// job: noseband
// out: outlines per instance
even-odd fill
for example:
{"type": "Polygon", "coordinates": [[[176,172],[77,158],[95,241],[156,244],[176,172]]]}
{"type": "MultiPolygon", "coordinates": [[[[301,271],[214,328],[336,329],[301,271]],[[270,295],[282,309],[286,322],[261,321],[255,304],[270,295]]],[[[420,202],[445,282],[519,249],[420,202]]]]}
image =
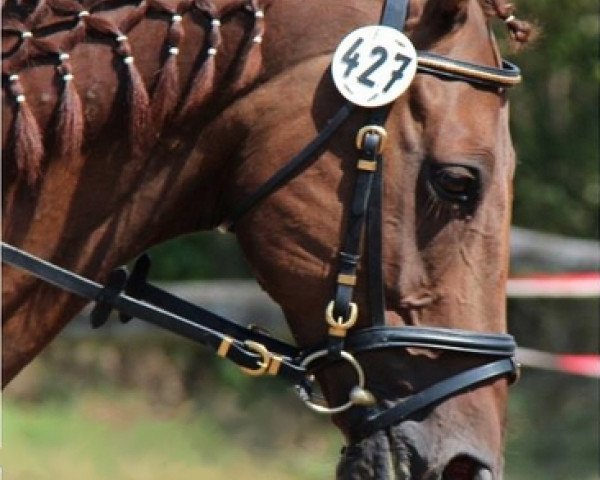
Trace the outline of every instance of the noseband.
{"type": "MultiPolygon", "coordinates": [[[[123,269],[115,270],[103,286],[2,242],[2,261],[25,270],[48,282],[96,302],[91,317],[94,328],[103,325],[114,308],[120,312],[122,322],[136,317],[177,333],[212,348],[219,356],[232,360],[250,375],[274,375],[284,378],[295,385],[300,396],[311,409],[321,413],[334,414],[352,409],[351,437],[355,440],[367,437],[379,430],[388,428],[459,393],[481,386],[501,377],[517,378],[517,366],[514,359],[516,345],[512,335],[416,326],[386,327],[382,256],[382,169],[386,135],[384,126],[392,105],[387,104],[371,110],[369,122],[359,130],[356,140],[358,154],[355,190],[349,206],[347,230],[340,253],[336,287],[325,316],[328,326],[328,338],[318,346],[302,350],[253,329],[240,326],[209,311],[178,298],[148,283],[146,279],[150,266],[148,256],[139,257],[130,275],[123,269]],[[363,352],[408,348],[416,347],[471,355],[481,360],[479,365],[451,376],[403,399],[396,406],[386,407],[367,390],[367,380],[358,359],[363,352]],[[328,367],[341,361],[348,362],[356,373],[357,381],[346,403],[338,406],[326,406],[316,402],[313,393],[313,371],[328,367]],[[353,330],[359,311],[353,300],[364,230],[366,234],[369,285],[368,296],[372,327],[353,330]]],[[[437,76],[445,80],[468,82],[480,88],[498,91],[519,83],[521,79],[519,68],[504,60],[501,68],[477,65],[425,52],[418,52],[417,71],[437,76]]],[[[220,229],[231,230],[240,218],[262,200],[289,181],[310,163],[357,106],[348,101],[328,122],[321,133],[243,202],[221,225],[220,229]]],[[[408,11],[408,0],[387,0],[379,25],[402,31],[408,11]]]]}

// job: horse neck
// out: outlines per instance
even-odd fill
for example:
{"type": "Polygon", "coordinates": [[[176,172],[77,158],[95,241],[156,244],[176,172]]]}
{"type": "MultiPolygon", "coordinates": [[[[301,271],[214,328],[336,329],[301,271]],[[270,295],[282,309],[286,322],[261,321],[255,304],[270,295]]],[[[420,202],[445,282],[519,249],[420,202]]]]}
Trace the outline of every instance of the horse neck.
{"type": "MultiPolygon", "coordinates": [[[[12,53],[3,64],[5,88],[3,145],[8,154],[3,163],[3,239],[37,255],[102,282],[111,269],[158,241],[211,224],[221,176],[236,140],[219,119],[221,111],[255,83],[261,63],[262,1],[166,2],[154,1],[88,12],[79,3],[65,3],[60,11],[50,2],[39,2],[32,14],[10,4],[5,8],[4,50],[12,53]],[[214,142],[215,137],[228,134],[228,142],[214,142]]],[[[3,267],[4,355],[4,382],[8,381],[48,343],[81,306],[81,302],[15,270],[3,267]]]]}

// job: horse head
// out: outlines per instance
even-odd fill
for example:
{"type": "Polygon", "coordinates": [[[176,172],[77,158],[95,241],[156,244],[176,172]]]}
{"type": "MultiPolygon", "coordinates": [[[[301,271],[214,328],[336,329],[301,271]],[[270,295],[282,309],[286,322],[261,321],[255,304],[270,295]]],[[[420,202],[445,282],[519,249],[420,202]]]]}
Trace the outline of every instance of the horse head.
{"type": "MultiPolygon", "coordinates": [[[[381,248],[385,305],[384,324],[390,326],[431,326],[483,332],[505,331],[505,297],[514,154],[508,127],[508,102],[504,89],[493,89],[419,73],[409,90],[395,102],[385,126],[388,133],[383,170],[382,246],[367,235],[363,250],[381,248]]],[[[261,284],[282,306],[299,346],[316,345],[327,336],[326,307],[334,300],[342,262],[338,253],[344,249],[357,174],[355,136],[370,114],[361,111],[342,127],[316,162],[245,215],[236,225],[236,232],[261,284]]],[[[244,158],[223,202],[224,217],[281,166],[290,147],[297,151],[321,130],[342,102],[327,72],[332,52],[344,33],[376,20],[370,1],[350,7],[328,5],[336,22],[314,22],[309,5],[287,10],[284,5],[273,7],[273,14],[281,12],[283,28],[271,24],[272,43],[265,43],[265,58],[274,59],[266,65],[277,72],[253,95],[249,95],[231,112],[247,129],[244,158]],[[301,25],[303,37],[314,54],[296,59],[296,50],[285,42],[291,25],[301,25]],[[273,109],[273,99],[285,98],[286,107],[273,109]],[[285,58],[269,50],[283,47],[291,52],[285,58]]],[[[414,417],[365,436],[355,430],[363,415],[352,409],[333,418],[349,441],[338,471],[340,478],[392,478],[394,473],[402,478],[484,478],[501,476],[507,378],[499,378],[485,386],[462,393],[414,417]]],[[[503,63],[490,30],[490,7],[476,2],[411,2],[405,30],[418,49],[481,65],[499,67],[503,63]]],[[[360,357],[368,388],[381,406],[398,405],[404,398],[483,361],[481,357],[420,347],[365,352],[360,357]]],[[[372,327],[378,321],[369,298],[375,259],[360,259],[354,286],[358,317],[355,329],[372,327]]],[[[344,405],[357,377],[347,363],[318,372],[329,405],[344,405]]]]}
{"type": "MultiPolygon", "coordinates": [[[[234,230],[260,284],[281,305],[299,348],[309,351],[304,360],[323,360],[315,369],[328,405],[345,405],[359,375],[363,384],[356,400],[333,418],[348,440],[338,471],[339,478],[501,478],[507,384],[512,370],[451,386],[448,395],[430,393],[467,372],[482,372],[496,348],[505,349],[505,294],[514,156],[508,125],[508,99],[502,80],[503,63],[489,25],[496,17],[506,22],[517,41],[526,42],[530,26],[512,16],[512,7],[501,0],[418,0],[386,3],[408,7],[403,30],[423,57],[411,86],[385,112],[380,130],[372,127],[372,111],[348,107],[330,77],[331,54],[349,31],[378,23],[382,3],[369,0],[317,2],[305,1],[136,2],[115,8],[85,7],[76,2],[50,0],[31,6],[7,4],[5,83],[5,145],[12,144],[14,162],[4,163],[4,240],[100,281],[113,268],[153,244],[182,233],[224,225],[234,230]],[[238,214],[239,208],[298,152],[343,116],[336,130],[308,161],[238,214]],[[431,400],[404,416],[389,413],[425,391],[431,400]],[[357,352],[346,352],[345,335],[357,352]],[[475,347],[463,346],[475,337],[475,347]]],[[[9,269],[3,274],[5,382],[38,352],[82,305],[80,301],[9,269]]]]}

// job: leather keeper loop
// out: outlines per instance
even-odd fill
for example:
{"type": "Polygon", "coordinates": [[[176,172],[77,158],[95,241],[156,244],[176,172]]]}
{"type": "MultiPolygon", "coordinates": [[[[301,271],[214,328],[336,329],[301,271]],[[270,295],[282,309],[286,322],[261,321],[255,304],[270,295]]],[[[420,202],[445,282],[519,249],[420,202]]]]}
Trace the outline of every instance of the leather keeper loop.
{"type": "Polygon", "coordinates": [[[219,357],[226,358],[229,350],[234,340],[230,337],[229,336],[225,336],[222,341],[216,353],[219,357]]]}
{"type": "Polygon", "coordinates": [[[377,171],[377,162],[372,160],[359,159],[357,163],[357,169],[364,171],[373,172],[377,171]]]}
{"type": "Polygon", "coordinates": [[[357,278],[356,275],[348,274],[342,274],[342,273],[338,275],[337,279],[337,283],[339,284],[351,286],[355,286],[357,282],[357,278]]]}
{"type": "Polygon", "coordinates": [[[346,337],[347,333],[347,329],[346,328],[338,327],[330,327],[328,330],[328,335],[331,336],[335,337],[342,338],[346,337]]]}

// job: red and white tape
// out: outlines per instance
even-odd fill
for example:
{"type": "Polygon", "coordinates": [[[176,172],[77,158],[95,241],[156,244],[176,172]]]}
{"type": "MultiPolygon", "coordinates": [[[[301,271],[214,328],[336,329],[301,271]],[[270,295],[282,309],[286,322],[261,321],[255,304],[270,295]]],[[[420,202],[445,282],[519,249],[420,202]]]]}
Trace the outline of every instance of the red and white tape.
{"type": "Polygon", "coordinates": [[[596,272],[588,273],[562,274],[541,274],[509,278],[507,286],[507,295],[512,298],[589,298],[600,297],[600,273],[596,272]]]}
{"type": "MultiPolygon", "coordinates": [[[[507,286],[507,295],[511,298],[595,298],[600,297],[600,273],[596,272],[589,273],[557,274],[539,274],[509,278],[507,286]]],[[[517,351],[517,361],[525,367],[535,368],[594,378],[600,378],[600,354],[556,354],[520,347],[517,351]]]]}
{"type": "Polygon", "coordinates": [[[584,376],[594,378],[600,378],[600,355],[594,354],[554,354],[527,348],[520,347],[517,351],[517,360],[522,366],[561,372],[573,375],[584,376]]]}

